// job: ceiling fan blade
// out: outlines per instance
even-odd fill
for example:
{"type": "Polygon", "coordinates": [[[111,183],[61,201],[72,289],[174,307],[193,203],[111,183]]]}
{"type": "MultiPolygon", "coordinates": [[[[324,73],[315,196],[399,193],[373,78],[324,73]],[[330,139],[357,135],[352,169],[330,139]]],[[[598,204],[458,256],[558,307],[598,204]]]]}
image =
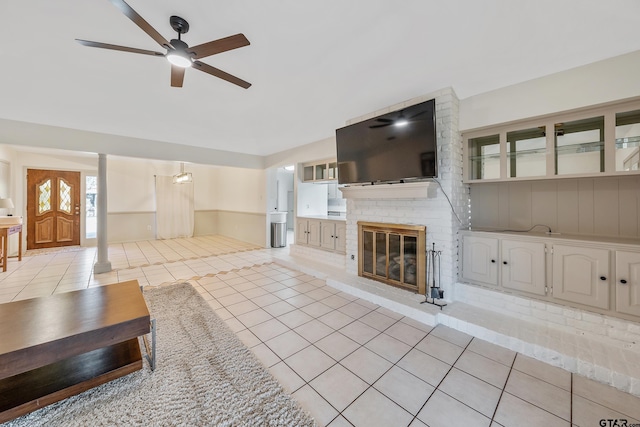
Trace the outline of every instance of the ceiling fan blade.
{"type": "Polygon", "coordinates": [[[171,65],[171,86],[174,87],[182,87],[186,68],[180,67],[173,65],[171,65]]]}
{"type": "Polygon", "coordinates": [[[146,21],[133,9],[123,0],[108,0],[130,19],[159,44],[167,49],[171,49],[170,43],[159,33],[146,21]]]}
{"type": "Polygon", "coordinates": [[[123,51],[133,53],[144,54],[154,56],[160,56],[164,58],[165,54],[158,52],[147,50],[129,47],[110,44],[98,42],[76,39],[77,42],[85,46],[101,48],[113,50],[123,51]]]}
{"type": "Polygon", "coordinates": [[[249,45],[250,43],[246,37],[242,33],[238,34],[188,48],[188,51],[194,55],[194,59],[198,59],[231,50],[249,45]]]}
{"type": "Polygon", "coordinates": [[[378,125],[370,126],[368,127],[372,129],[386,127],[391,125],[391,123],[386,123],[388,124],[384,124],[378,125]]]}
{"type": "Polygon", "coordinates": [[[419,116],[427,112],[428,111],[422,111],[420,112],[419,112],[411,116],[409,119],[414,119],[414,118],[419,116]]]}
{"type": "Polygon", "coordinates": [[[200,61],[193,61],[193,68],[194,68],[217,77],[239,86],[243,88],[248,89],[252,84],[225,72],[200,61]]]}
{"type": "Polygon", "coordinates": [[[386,123],[392,123],[393,121],[392,119],[382,118],[377,118],[376,121],[386,123]]]}

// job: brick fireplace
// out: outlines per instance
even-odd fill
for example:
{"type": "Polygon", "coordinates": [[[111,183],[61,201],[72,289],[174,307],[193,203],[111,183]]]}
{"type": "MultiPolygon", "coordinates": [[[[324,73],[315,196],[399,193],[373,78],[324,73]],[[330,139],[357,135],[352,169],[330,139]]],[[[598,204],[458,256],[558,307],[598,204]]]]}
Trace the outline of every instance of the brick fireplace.
{"type": "MultiPolygon", "coordinates": [[[[468,187],[462,183],[462,146],[458,129],[458,99],[451,89],[444,90],[407,101],[347,122],[347,125],[396,110],[414,104],[435,98],[436,102],[436,117],[439,175],[438,182],[431,180],[419,182],[408,182],[400,184],[387,184],[344,187],[340,189],[347,202],[346,227],[346,253],[345,268],[347,272],[356,275],[362,261],[358,252],[358,222],[368,222],[388,224],[403,224],[411,226],[421,226],[426,228],[426,243],[431,250],[433,242],[436,250],[441,251],[441,285],[445,291],[445,299],[453,296],[453,285],[457,280],[458,258],[458,244],[457,233],[459,229],[468,227],[469,210],[468,201],[468,187]]],[[[425,249],[421,248],[421,258],[425,258],[425,249]]],[[[379,279],[362,275],[369,278],[379,279]]]]}

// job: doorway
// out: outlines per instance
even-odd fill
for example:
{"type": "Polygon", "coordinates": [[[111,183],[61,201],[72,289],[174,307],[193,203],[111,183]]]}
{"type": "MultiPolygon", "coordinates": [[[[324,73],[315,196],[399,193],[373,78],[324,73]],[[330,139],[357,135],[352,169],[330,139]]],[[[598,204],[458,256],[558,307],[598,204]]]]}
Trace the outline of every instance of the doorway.
{"type": "Polygon", "coordinates": [[[27,174],[27,249],[35,249],[80,245],[80,172],[28,169],[27,174]]]}

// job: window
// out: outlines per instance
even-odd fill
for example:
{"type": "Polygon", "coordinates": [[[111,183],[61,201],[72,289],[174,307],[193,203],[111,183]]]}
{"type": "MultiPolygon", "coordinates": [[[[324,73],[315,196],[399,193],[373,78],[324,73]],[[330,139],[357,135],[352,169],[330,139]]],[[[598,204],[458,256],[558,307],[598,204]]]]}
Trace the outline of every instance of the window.
{"type": "Polygon", "coordinates": [[[97,221],[96,212],[97,202],[96,198],[97,194],[97,176],[86,176],[85,181],[86,194],[85,209],[86,216],[85,217],[86,230],[85,237],[88,239],[97,237],[97,221]]]}

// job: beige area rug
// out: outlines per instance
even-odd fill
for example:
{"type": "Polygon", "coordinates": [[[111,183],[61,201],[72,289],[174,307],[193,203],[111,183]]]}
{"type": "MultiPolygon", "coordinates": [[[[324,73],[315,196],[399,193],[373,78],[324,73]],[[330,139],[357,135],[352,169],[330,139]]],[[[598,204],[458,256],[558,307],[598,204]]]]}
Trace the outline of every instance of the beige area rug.
{"type": "Polygon", "coordinates": [[[146,362],[142,370],[44,408],[7,423],[5,427],[36,426],[204,426],[315,426],[314,420],[300,408],[295,400],[283,391],[280,385],[188,283],[174,285],[145,290],[145,298],[152,316],[157,319],[157,369],[153,373],[146,362]]]}
{"type": "Polygon", "coordinates": [[[23,256],[27,257],[28,256],[32,256],[48,254],[71,252],[82,251],[80,250],[87,249],[80,246],[67,246],[65,247],[61,247],[41,249],[34,249],[26,250],[23,256]]]}

